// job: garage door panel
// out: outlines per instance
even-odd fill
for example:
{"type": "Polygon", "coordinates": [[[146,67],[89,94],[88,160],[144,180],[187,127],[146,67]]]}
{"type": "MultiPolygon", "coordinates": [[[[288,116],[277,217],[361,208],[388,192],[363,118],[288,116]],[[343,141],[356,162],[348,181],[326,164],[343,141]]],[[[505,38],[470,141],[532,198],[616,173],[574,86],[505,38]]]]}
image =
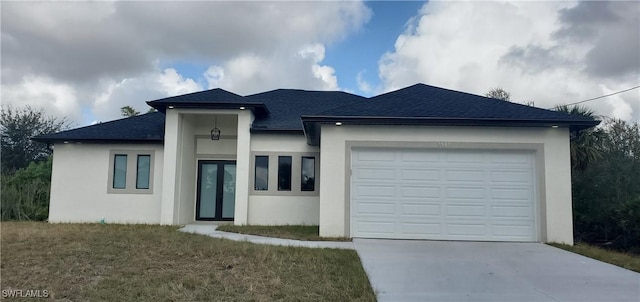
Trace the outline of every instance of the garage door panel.
{"type": "Polygon", "coordinates": [[[359,198],[378,197],[395,197],[396,193],[395,192],[395,186],[369,185],[358,184],[354,186],[355,192],[359,198]]]}
{"type": "Polygon", "coordinates": [[[395,161],[395,159],[396,153],[391,151],[383,151],[377,150],[374,152],[363,152],[357,153],[356,157],[357,161],[362,162],[383,162],[381,163],[388,162],[392,161],[391,162],[395,161]]]}
{"type": "Polygon", "coordinates": [[[532,216],[533,211],[532,207],[527,205],[523,206],[505,205],[492,205],[490,211],[490,216],[498,218],[528,218],[532,216]]]}
{"type": "MultiPolygon", "coordinates": [[[[491,229],[494,236],[499,237],[507,237],[521,240],[528,237],[531,232],[533,231],[530,225],[516,224],[506,224],[502,225],[492,225],[491,229]]],[[[502,238],[505,239],[507,238],[502,238]]]]}
{"type": "Polygon", "coordinates": [[[415,223],[405,222],[400,225],[401,230],[402,234],[406,234],[419,235],[417,236],[428,234],[426,235],[431,235],[436,236],[442,233],[442,225],[439,223],[415,223]]]}
{"type": "Polygon", "coordinates": [[[387,234],[390,236],[396,233],[395,226],[396,223],[393,221],[388,222],[380,221],[359,221],[357,225],[358,230],[364,235],[371,234],[387,234]]]}
{"type": "Polygon", "coordinates": [[[400,171],[401,176],[401,180],[406,181],[412,181],[416,180],[423,181],[438,181],[441,177],[441,171],[434,169],[404,169],[400,171]]]}
{"type": "Polygon", "coordinates": [[[485,181],[486,177],[485,171],[481,170],[447,170],[446,173],[445,181],[464,182],[477,182],[481,183],[485,181]]]}
{"type": "Polygon", "coordinates": [[[395,172],[396,172],[395,168],[361,168],[356,170],[354,174],[357,178],[365,181],[368,180],[395,180],[396,177],[395,172]]]}
{"type": "Polygon", "coordinates": [[[419,162],[423,162],[436,163],[441,161],[442,154],[435,152],[420,152],[412,151],[414,152],[408,151],[410,152],[405,152],[401,153],[400,158],[401,162],[408,162],[412,163],[419,162]]]}
{"type": "Polygon", "coordinates": [[[453,205],[446,205],[446,215],[451,218],[481,218],[486,216],[486,206],[483,204],[457,204],[453,205]]]}
{"type": "Polygon", "coordinates": [[[502,152],[499,154],[489,154],[489,159],[490,163],[497,164],[502,164],[514,166],[520,165],[521,166],[530,166],[532,162],[532,158],[523,156],[521,152],[502,152]]]}
{"type": "Polygon", "coordinates": [[[357,209],[358,213],[365,214],[386,214],[393,215],[395,212],[395,203],[379,203],[363,202],[358,204],[357,209]]]}
{"type": "Polygon", "coordinates": [[[468,164],[477,163],[483,163],[485,160],[485,155],[481,153],[477,153],[469,151],[459,151],[457,152],[448,152],[444,153],[445,155],[445,161],[448,163],[464,163],[468,164]]]}
{"type": "Polygon", "coordinates": [[[467,199],[484,199],[486,194],[485,188],[471,187],[448,187],[446,190],[446,198],[467,199]]]}
{"type": "Polygon", "coordinates": [[[458,223],[452,222],[446,224],[446,235],[460,236],[477,237],[485,236],[487,232],[487,227],[485,224],[475,223],[458,223]]]}
{"type": "Polygon", "coordinates": [[[441,207],[442,208],[441,204],[437,203],[429,203],[413,204],[403,203],[401,206],[402,211],[401,212],[402,215],[411,216],[417,216],[415,215],[424,216],[440,216],[442,213],[441,207]]]}
{"type": "Polygon", "coordinates": [[[387,149],[358,149],[352,152],[351,209],[351,231],[353,237],[408,239],[501,241],[536,241],[536,213],[534,199],[534,165],[532,153],[509,150],[460,150],[438,149],[417,150],[387,149]]]}
{"type": "Polygon", "coordinates": [[[507,200],[515,202],[520,202],[529,203],[531,199],[531,190],[528,188],[490,188],[490,198],[498,200],[507,200]]]}
{"type": "Polygon", "coordinates": [[[520,170],[491,170],[490,173],[490,181],[495,182],[521,183],[525,184],[529,184],[531,180],[531,176],[529,172],[520,170]]]}
{"type": "Polygon", "coordinates": [[[423,187],[405,186],[401,186],[400,189],[400,197],[405,198],[416,198],[433,199],[437,199],[441,197],[441,187],[423,187]]]}

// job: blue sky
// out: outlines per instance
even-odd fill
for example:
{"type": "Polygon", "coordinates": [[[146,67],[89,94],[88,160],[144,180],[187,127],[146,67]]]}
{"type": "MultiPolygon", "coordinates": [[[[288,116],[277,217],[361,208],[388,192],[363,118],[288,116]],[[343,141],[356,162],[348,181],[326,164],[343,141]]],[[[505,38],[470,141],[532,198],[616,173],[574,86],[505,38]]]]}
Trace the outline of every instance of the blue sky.
{"type": "Polygon", "coordinates": [[[417,15],[418,11],[425,3],[418,1],[395,2],[387,1],[368,1],[367,4],[373,13],[371,20],[357,33],[348,39],[328,46],[324,63],[331,66],[336,66],[336,71],[339,80],[340,86],[361,95],[368,95],[364,92],[359,90],[356,80],[358,73],[362,71],[362,76],[365,81],[374,86],[379,85],[378,70],[378,61],[384,53],[393,51],[397,37],[405,30],[405,26],[410,19],[417,15]]]}
{"type": "MultiPolygon", "coordinates": [[[[367,96],[372,94],[359,90],[356,78],[360,72],[362,79],[373,86],[379,85],[378,70],[378,61],[384,53],[393,51],[397,37],[404,31],[408,21],[417,15],[419,10],[425,3],[421,1],[367,1],[366,4],[372,12],[372,16],[368,23],[347,38],[327,44],[325,57],[322,63],[331,66],[335,69],[339,86],[344,89],[356,94],[367,96]]],[[[174,68],[182,75],[196,80],[203,85],[207,85],[203,74],[211,64],[220,63],[202,60],[198,61],[182,61],[162,62],[162,68],[174,68]]]]}
{"type": "MultiPolygon", "coordinates": [[[[79,125],[120,118],[120,107],[129,105],[142,112],[147,111],[146,101],[213,88],[220,88],[242,95],[282,88],[317,90],[339,90],[369,96],[420,83],[482,95],[492,88],[501,87],[510,92],[514,102],[534,101],[535,106],[546,108],[614,93],[639,85],[640,63],[640,1],[569,1],[387,1],[293,1],[185,1],[110,1],[88,2],[55,1],[47,2],[3,2],[0,19],[2,36],[1,93],[2,104],[42,108],[55,117],[65,117],[79,125]]],[[[640,91],[636,89],[586,103],[600,115],[632,121],[640,121],[640,91]]]]}

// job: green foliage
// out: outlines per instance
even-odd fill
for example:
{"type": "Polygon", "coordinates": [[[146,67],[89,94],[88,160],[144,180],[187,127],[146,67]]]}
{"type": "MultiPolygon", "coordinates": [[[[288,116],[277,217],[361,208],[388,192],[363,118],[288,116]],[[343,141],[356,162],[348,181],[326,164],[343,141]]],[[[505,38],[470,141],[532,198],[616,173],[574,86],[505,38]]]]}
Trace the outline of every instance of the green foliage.
{"type": "Polygon", "coordinates": [[[140,113],[140,112],[135,110],[133,107],[129,106],[120,107],[122,116],[126,117],[130,117],[139,115],[140,113]]]}
{"type": "Polygon", "coordinates": [[[3,174],[9,174],[19,169],[27,167],[30,162],[46,160],[51,154],[51,151],[45,143],[36,142],[31,139],[32,137],[59,131],[68,128],[69,124],[66,118],[60,119],[45,115],[43,109],[37,109],[27,106],[22,108],[16,109],[9,106],[3,106],[0,113],[1,151],[1,169],[3,174]]]}
{"type": "Polygon", "coordinates": [[[501,100],[506,101],[510,101],[510,93],[500,87],[496,87],[491,89],[484,95],[487,97],[501,100]]]}
{"type": "Polygon", "coordinates": [[[51,169],[52,165],[52,158],[50,157],[45,161],[31,163],[25,168],[17,170],[14,174],[3,174],[0,180],[1,186],[1,202],[0,204],[2,221],[11,220],[46,220],[48,216],[51,169]]]}
{"type": "MultiPolygon", "coordinates": [[[[591,163],[595,162],[601,158],[601,151],[599,147],[604,139],[605,134],[602,129],[596,128],[590,128],[579,131],[571,132],[570,150],[572,169],[585,170],[591,163]]],[[[597,117],[592,109],[582,106],[573,106],[561,105],[555,107],[553,110],[569,114],[582,116],[595,120],[597,117]]]]}
{"type": "Polygon", "coordinates": [[[574,163],[572,182],[574,209],[574,218],[576,239],[592,243],[611,246],[623,250],[640,251],[640,130],[638,123],[630,124],[620,120],[611,119],[605,122],[597,139],[592,139],[598,143],[593,146],[599,154],[598,160],[589,160],[587,165],[582,167],[574,163]]]}

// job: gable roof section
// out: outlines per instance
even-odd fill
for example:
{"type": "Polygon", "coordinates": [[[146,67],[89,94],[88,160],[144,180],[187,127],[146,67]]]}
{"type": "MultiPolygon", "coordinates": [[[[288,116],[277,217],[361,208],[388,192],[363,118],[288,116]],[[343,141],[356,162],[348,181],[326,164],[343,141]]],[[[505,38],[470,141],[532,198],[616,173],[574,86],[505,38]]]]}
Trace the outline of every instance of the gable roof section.
{"type": "Polygon", "coordinates": [[[164,132],[165,114],[158,112],[153,112],[140,115],[78,128],[50,134],[41,135],[33,138],[35,141],[51,143],[62,142],[96,142],[107,143],[111,142],[118,143],[126,142],[145,143],[162,143],[164,139],[164,132]]]}
{"type": "Polygon", "coordinates": [[[313,114],[324,111],[328,109],[356,103],[367,99],[363,97],[339,91],[311,91],[291,89],[279,89],[271,91],[265,92],[247,96],[245,97],[257,102],[264,103],[270,110],[270,115],[256,118],[252,126],[252,132],[298,132],[302,133],[303,128],[301,123],[300,116],[307,114],[313,114]]]}
{"type": "Polygon", "coordinates": [[[161,112],[165,113],[167,108],[187,108],[210,109],[237,109],[241,107],[245,107],[253,111],[255,116],[264,116],[270,114],[267,108],[262,102],[256,102],[244,97],[219,88],[165,98],[146,102],[147,104],[161,112]]]}
{"type": "Polygon", "coordinates": [[[383,94],[357,103],[335,108],[316,114],[301,116],[309,144],[319,144],[319,124],[340,122],[344,124],[369,124],[432,125],[471,126],[493,126],[530,127],[563,126],[576,130],[587,128],[597,125],[599,121],[588,118],[490,98],[482,96],[421,84],[417,84],[399,90],[383,94]]]}
{"type": "Polygon", "coordinates": [[[182,108],[238,109],[244,107],[252,110],[256,117],[250,130],[254,133],[274,132],[295,133],[304,133],[310,145],[319,145],[320,125],[338,122],[345,124],[378,125],[430,125],[535,127],[558,126],[567,127],[573,130],[578,130],[598,125],[599,121],[584,117],[494,99],[462,92],[420,84],[408,87],[371,98],[367,98],[339,91],[311,91],[291,89],[280,89],[246,96],[242,96],[220,89],[215,89],[146,102],[161,111],[36,137],[33,140],[44,142],[63,142],[67,141],[90,142],[140,142],[155,143],[164,141],[164,113],[169,107],[182,108]]]}

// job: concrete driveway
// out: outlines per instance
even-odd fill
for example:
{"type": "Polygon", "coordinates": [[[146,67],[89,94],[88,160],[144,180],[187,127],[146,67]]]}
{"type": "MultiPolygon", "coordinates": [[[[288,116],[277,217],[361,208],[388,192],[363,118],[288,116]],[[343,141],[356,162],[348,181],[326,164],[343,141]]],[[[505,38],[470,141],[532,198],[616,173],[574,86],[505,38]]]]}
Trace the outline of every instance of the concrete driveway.
{"type": "Polygon", "coordinates": [[[354,239],[354,244],[376,293],[379,301],[628,301],[640,302],[640,274],[611,265],[539,243],[454,242],[437,241],[354,239]]]}

